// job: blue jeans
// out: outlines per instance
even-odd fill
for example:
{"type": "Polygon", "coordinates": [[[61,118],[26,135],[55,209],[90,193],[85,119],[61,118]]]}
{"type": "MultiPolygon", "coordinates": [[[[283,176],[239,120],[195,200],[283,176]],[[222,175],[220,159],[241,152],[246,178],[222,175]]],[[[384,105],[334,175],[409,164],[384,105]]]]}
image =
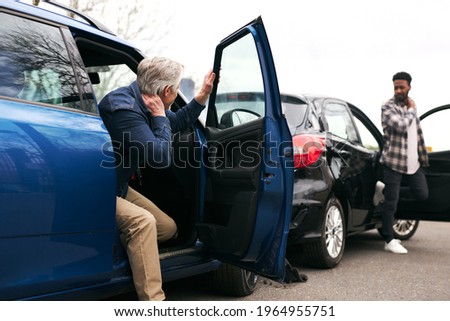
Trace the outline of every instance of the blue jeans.
{"type": "Polygon", "coordinates": [[[428,197],[428,187],[424,171],[421,166],[416,173],[410,175],[397,172],[384,165],[383,166],[383,181],[385,185],[384,191],[383,191],[385,200],[382,204],[382,234],[386,242],[389,243],[394,238],[393,233],[393,225],[399,199],[412,200],[426,200],[428,197]],[[408,186],[400,186],[403,178],[407,181],[408,186]]]}

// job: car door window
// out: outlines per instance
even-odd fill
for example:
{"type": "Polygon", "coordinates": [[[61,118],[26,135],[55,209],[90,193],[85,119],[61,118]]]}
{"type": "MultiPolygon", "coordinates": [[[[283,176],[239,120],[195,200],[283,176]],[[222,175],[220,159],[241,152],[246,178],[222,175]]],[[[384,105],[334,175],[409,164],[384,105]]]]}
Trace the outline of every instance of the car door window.
{"type": "Polygon", "coordinates": [[[73,50],[67,49],[75,46],[68,30],[59,28],[35,21],[10,15],[5,13],[0,13],[2,41],[0,43],[0,68],[1,72],[0,83],[0,95],[30,101],[67,107],[96,113],[96,107],[92,95],[80,94],[79,85],[83,87],[83,91],[89,91],[90,84],[80,60],[74,59],[73,50]],[[70,36],[65,38],[63,34],[70,36]]]}
{"type": "Polygon", "coordinates": [[[264,87],[257,53],[252,36],[248,34],[232,46],[225,48],[223,52],[221,65],[220,80],[217,89],[217,94],[215,104],[217,118],[217,122],[221,128],[228,128],[240,125],[246,123],[264,116],[265,104],[264,91],[264,87]]]}
{"type": "Polygon", "coordinates": [[[119,64],[87,67],[92,83],[97,101],[100,102],[103,97],[111,91],[120,87],[127,86],[135,80],[136,80],[136,75],[130,68],[130,67],[123,63],[119,64]]]}
{"type": "Polygon", "coordinates": [[[377,141],[373,135],[365,125],[359,119],[355,118],[354,119],[355,125],[358,130],[360,137],[362,145],[363,146],[369,150],[378,151],[380,150],[380,147],[377,141]]]}
{"type": "Polygon", "coordinates": [[[351,142],[359,142],[359,141],[351,115],[345,105],[340,103],[330,102],[326,104],[324,112],[327,126],[327,130],[331,133],[344,139],[351,142]]]}
{"type": "Polygon", "coordinates": [[[76,45],[88,73],[95,95],[96,102],[99,102],[110,92],[120,87],[127,86],[136,80],[136,72],[139,61],[130,56],[127,52],[121,51],[116,48],[108,46],[104,44],[99,44],[85,35],[81,35],[75,38],[76,45]]]}

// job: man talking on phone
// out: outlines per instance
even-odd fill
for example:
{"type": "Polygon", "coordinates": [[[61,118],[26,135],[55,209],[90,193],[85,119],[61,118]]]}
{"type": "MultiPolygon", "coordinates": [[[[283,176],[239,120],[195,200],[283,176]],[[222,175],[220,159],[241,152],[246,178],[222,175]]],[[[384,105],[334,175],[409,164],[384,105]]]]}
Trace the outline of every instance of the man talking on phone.
{"type": "Polygon", "coordinates": [[[393,76],[394,96],[383,105],[381,117],[384,137],[384,145],[381,158],[383,182],[378,182],[376,188],[376,194],[383,192],[384,200],[381,205],[382,213],[382,234],[386,242],[384,249],[395,254],[405,254],[409,251],[398,240],[394,239],[393,230],[394,219],[399,199],[424,200],[428,198],[428,187],[423,168],[428,166],[428,157],[422,130],[418,116],[415,102],[408,96],[411,89],[411,75],[405,72],[398,72],[393,76]],[[407,180],[408,186],[400,186],[403,179],[407,180]]]}

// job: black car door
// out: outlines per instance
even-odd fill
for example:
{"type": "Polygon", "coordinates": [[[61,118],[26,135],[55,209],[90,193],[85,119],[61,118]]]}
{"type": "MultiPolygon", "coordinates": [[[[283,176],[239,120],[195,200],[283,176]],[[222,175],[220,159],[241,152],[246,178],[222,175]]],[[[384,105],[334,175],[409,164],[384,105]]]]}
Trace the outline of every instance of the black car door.
{"type": "Polygon", "coordinates": [[[432,109],[421,116],[421,123],[424,134],[425,141],[429,154],[429,167],[424,168],[426,175],[429,191],[429,198],[425,201],[400,201],[396,218],[438,221],[450,221],[450,143],[448,139],[450,136],[450,129],[448,125],[448,120],[450,117],[450,105],[445,105],[432,109]]]}
{"type": "Polygon", "coordinates": [[[333,99],[327,99],[323,105],[323,114],[328,137],[327,138],[327,144],[328,150],[332,156],[331,161],[331,171],[338,182],[336,188],[341,189],[350,205],[347,230],[351,231],[355,227],[361,226],[367,222],[369,211],[372,205],[372,198],[376,181],[376,170],[373,165],[377,154],[376,151],[367,149],[361,142],[360,136],[350,109],[345,102],[333,99]]]}

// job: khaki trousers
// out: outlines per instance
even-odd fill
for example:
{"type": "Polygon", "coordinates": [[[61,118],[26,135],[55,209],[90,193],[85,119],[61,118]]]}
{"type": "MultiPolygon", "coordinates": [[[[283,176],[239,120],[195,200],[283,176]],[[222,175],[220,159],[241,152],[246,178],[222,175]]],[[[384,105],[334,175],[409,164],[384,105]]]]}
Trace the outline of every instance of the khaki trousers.
{"type": "Polygon", "coordinates": [[[129,188],[126,199],[117,197],[116,220],[118,228],[121,233],[126,244],[126,248],[130,264],[132,270],[133,280],[139,300],[165,300],[165,295],[162,289],[162,281],[159,257],[158,245],[157,241],[165,241],[171,238],[176,232],[177,228],[175,222],[166,214],[158,208],[155,204],[139,193],[131,188],[129,188]]]}

